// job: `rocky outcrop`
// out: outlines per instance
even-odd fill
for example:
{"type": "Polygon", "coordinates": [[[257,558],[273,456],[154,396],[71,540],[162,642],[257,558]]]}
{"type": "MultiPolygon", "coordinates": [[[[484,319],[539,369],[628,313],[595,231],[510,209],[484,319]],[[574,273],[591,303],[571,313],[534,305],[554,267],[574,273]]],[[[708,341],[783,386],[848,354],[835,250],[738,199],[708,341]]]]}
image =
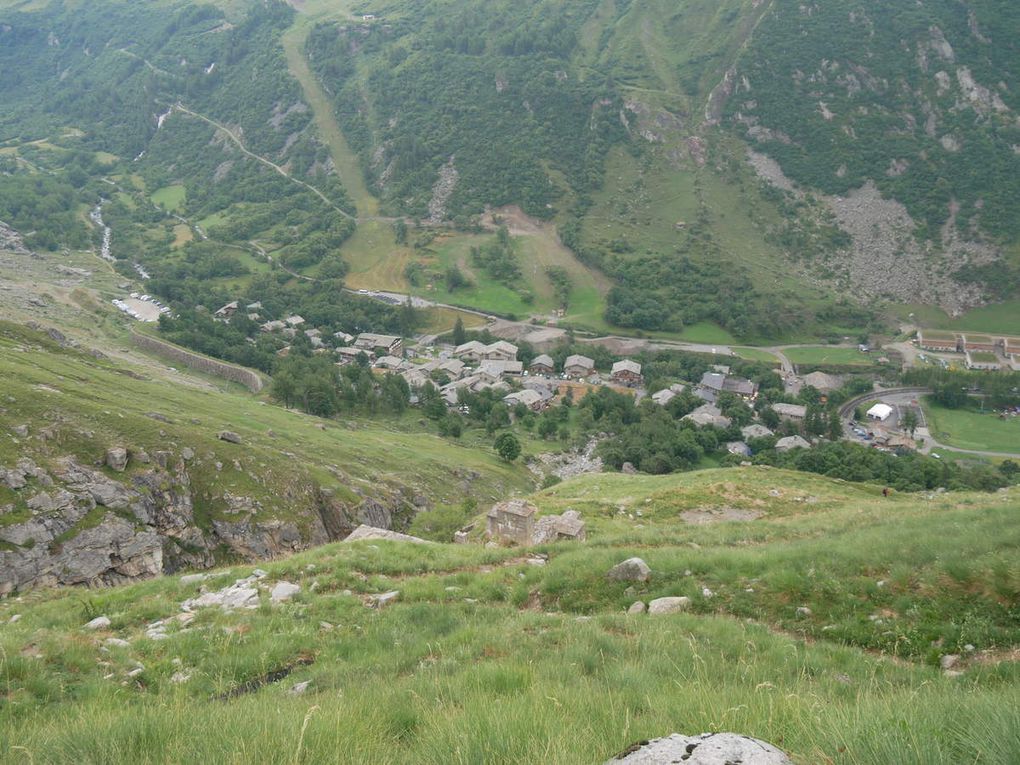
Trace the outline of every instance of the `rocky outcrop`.
{"type": "Polygon", "coordinates": [[[766,742],[735,733],[706,733],[690,736],[675,733],[667,737],[641,742],[627,749],[605,764],[624,763],[631,765],[662,765],[681,762],[687,765],[781,765],[794,765],[785,753],[766,742]]]}
{"type": "Polygon", "coordinates": [[[17,503],[0,506],[5,522],[0,528],[0,596],[31,587],[69,585],[104,586],[189,568],[209,568],[225,555],[253,559],[276,557],[346,537],[361,522],[369,520],[381,528],[390,524],[394,514],[408,503],[403,496],[395,496],[392,506],[368,497],[352,508],[316,488],[312,503],[302,510],[292,508],[293,519],[279,518],[251,497],[193,489],[188,466],[201,464],[189,448],[190,461],[186,461],[182,452],[154,450],[154,459],[141,459],[142,450],[115,447],[104,452],[92,468],[71,457],[54,459],[47,469],[24,457],[12,467],[0,465],[0,486],[15,492],[17,503]],[[216,517],[196,520],[195,503],[197,497],[219,501],[216,517]],[[321,505],[331,502],[329,513],[321,505]]]}

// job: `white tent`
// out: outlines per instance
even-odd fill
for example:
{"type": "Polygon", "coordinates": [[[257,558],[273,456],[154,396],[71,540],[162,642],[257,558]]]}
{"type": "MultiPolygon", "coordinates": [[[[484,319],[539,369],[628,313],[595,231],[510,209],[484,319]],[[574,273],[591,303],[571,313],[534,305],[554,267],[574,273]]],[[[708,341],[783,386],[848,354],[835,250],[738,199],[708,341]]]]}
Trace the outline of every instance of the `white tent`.
{"type": "Polygon", "coordinates": [[[891,406],[883,403],[875,403],[867,412],[867,417],[874,420],[884,421],[891,415],[893,410],[891,406]]]}

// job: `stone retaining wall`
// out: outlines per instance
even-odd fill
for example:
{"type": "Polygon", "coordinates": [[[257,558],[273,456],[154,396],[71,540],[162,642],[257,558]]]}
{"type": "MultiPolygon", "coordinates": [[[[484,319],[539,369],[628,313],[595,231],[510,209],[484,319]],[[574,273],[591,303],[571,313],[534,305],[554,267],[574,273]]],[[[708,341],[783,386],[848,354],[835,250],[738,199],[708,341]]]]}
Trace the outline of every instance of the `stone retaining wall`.
{"type": "Polygon", "coordinates": [[[172,344],[144,335],[132,333],[132,341],[143,350],[149,351],[184,365],[192,369],[219,377],[223,379],[243,385],[254,393],[261,392],[263,385],[262,378],[252,370],[233,365],[194,353],[172,344]]]}

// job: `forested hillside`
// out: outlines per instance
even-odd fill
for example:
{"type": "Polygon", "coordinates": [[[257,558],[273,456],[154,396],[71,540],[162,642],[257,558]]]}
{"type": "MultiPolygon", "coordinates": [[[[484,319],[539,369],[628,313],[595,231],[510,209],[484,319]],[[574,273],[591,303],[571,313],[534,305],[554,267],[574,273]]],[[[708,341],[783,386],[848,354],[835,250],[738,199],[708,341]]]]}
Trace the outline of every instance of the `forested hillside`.
{"type": "Polygon", "coordinates": [[[1009,242],[1020,236],[1020,5],[992,0],[933,0],[923,3],[890,3],[865,0],[809,3],[777,0],[763,21],[738,66],[727,114],[749,140],[779,161],[786,175],[801,184],[831,194],[843,194],[871,180],[884,192],[905,204],[923,236],[935,238],[952,215],[964,230],[970,225],[1009,242]]]}
{"type": "Polygon", "coordinates": [[[124,276],[143,268],[152,290],[189,308],[252,295],[251,282],[279,264],[302,277],[342,280],[354,269],[360,286],[418,293],[478,309],[546,320],[557,307],[576,306],[575,329],[683,333],[707,325],[746,342],[845,336],[879,328],[890,307],[927,303],[957,315],[990,300],[1016,300],[1020,289],[1020,10],[994,0],[940,0],[908,5],[879,2],[596,0],[319,2],[91,3],[81,7],[3,0],[0,4],[0,83],[6,103],[0,118],[0,217],[21,232],[29,245],[49,249],[100,244],[86,212],[103,200],[102,217],[116,232],[110,250],[124,276]],[[501,279],[455,255],[475,247],[481,213],[511,206],[553,229],[571,252],[544,253],[520,246],[519,276],[501,279]],[[351,245],[359,223],[368,233],[351,245]],[[388,229],[401,217],[399,240],[388,229]]]}
{"type": "Polygon", "coordinates": [[[600,184],[606,150],[627,136],[618,118],[622,105],[618,91],[603,76],[581,81],[569,65],[582,26],[599,4],[594,0],[567,4],[556,2],[520,3],[472,1],[454,4],[395,4],[398,14],[391,23],[359,27],[329,23],[316,29],[308,42],[308,54],[319,75],[335,95],[341,120],[349,140],[365,159],[366,171],[375,187],[394,208],[418,217],[455,217],[479,213],[487,205],[519,204],[529,213],[548,218],[562,192],[549,173],[561,174],[572,189],[583,193],[600,184]]]}

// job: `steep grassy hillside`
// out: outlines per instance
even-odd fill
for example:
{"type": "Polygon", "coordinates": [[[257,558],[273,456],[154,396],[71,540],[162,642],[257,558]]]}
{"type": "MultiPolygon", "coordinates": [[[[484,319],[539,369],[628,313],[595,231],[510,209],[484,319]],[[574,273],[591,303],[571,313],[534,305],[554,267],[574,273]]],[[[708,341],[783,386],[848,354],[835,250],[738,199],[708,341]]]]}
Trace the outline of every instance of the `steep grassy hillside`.
{"type": "MultiPolygon", "coordinates": [[[[268,404],[238,387],[151,365],[117,362],[58,344],[46,334],[3,322],[0,326],[0,373],[4,381],[0,405],[0,546],[6,567],[2,579],[7,586],[47,581],[35,563],[44,542],[49,543],[46,566],[67,554],[80,563],[84,555],[68,547],[80,534],[126,520],[135,534],[159,533],[160,539],[144,536],[157,558],[145,562],[146,569],[173,570],[183,565],[211,565],[214,561],[267,557],[342,537],[360,522],[405,528],[419,511],[493,499],[533,486],[523,468],[511,468],[487,450],[462,447],[420,431],[408,421],[346,419],[328,423],[268,404]],[[108,448],[125,448],[128,464],[117,469],[106,456],[108,448]],[[239,443],[223,441],[222,431],[234,432],[239,443]]],[[[66,581],[116,580],[121,571],[112,557],[107,567],[87,566],[66,581]]],[[[117,548],[105,539],[92,543],[101,550],[117,548]]]]}
{"type": "Polygon", "coordinates": [[[588,543],[558,543],[531,550],[373,541],[335,544],[266,566],[263,588],[285,580],[302,586],[290,601],[271,605],[266,591],[255,610],[199,609],[191,621],[175,619],[184,600],[252,574],[251,566],[220,570],[202,582],[165,578],[114,590],[37,592],[0,604],[3,705],[6,757],[13,761],[197,761],[440,763],[602,762],[635,741],[674,731],[734,730],[776,742],[801,763],[1012,763],[1020,752],[1016,656],[1017,544],[1007,519],[1017,508],[1014,494],[884,498],[870,489],[803,475],[752,469],[656,479],[602,475],[564,484],[534,497],[543,511],[580,508],[590,523],[588,543]],[[756,521],[689,525],[677,513],[726,506],[767,512],[756,521]],[[690,613],[660,616],[623,614],[632,601],[685,593],[691,598],[690,613]],[[636,553],[653,569],[649,583],[609,582],[608,568],[636,553]],[[108,629],[84,630],[84,623],[101,614],[111,619],[108,629]],[[372,595],[398,590],[395,601],[371,609],[372,595]],[[937,668],[942,656],[959,656],[950,675],[937,668]],[[146,636],[163,619],[162,639],[146,636]]]}

